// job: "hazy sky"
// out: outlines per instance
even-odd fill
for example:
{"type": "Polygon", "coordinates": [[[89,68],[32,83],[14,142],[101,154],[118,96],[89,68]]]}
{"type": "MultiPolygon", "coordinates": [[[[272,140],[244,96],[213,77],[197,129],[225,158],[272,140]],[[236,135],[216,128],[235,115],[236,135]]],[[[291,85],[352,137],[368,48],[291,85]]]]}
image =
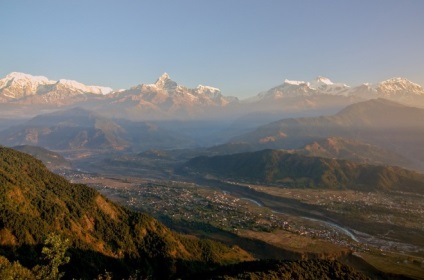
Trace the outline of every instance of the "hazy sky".
{"type": "Polygon", "coordinates": [[[284,79],[301,80],[311,80],[320,75],[328,77],[335,82],[343,82],[353,86],[367,81],[373,83],[397,76],[405,77],[424,86],[424,1],[395,0],[312,0],[308,1],[258,0],[216,0],[212,1],[194,0],[147,1],[125,0],[54,0],[50,1],[38,0],[0,0],[0,78],[13,71],[46,76],[52,79],[66,78],[92,85],[110,86],[115,89],[126,88],[142,83],[152,83],[165,71],[178,83],[191,87],[201,84],[220,87],[224,95],[251,96],[282,83],[284,79]]]}

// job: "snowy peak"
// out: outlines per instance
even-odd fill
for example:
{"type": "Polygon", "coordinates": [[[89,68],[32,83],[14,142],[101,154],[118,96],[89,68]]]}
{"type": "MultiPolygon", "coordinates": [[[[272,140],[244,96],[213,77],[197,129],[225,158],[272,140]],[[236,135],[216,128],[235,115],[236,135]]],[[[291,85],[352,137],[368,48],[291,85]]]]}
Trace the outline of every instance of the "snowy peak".
{"type": "Polygon", "coordinates": [[[165,73],[153,84],[140,84],[122,92],[116,93],[112,95],[114,97],[113,104],[127,104],[124,106],[133,106],[138,109],[134,110],[135,114],[149,114],[149,118],[155,118],[162,119],[164,116],[181,117],[185,118],[200,115],[208,114],[213,110],[227,106],[228,104],[238,102],[237,98],[224,97],[221,93],[220,89],[209,86],[199,85],[195,88],[191,88],[181,85],[170,79],[169,74],[165,73]]]}
{"type": "Polygon", "coordinates": [[[383,93],[391,94],[402,93],[407,93],[405,92],[416,94],[420,94],[420,95],[424,94],[424,89],[419,85],[408,80],[404,78],[399,77],[395,77],[384,81],[379,83],[375,88],[378,92],[383,93]]]}
{"type": "Polygon", "coordinates": [[[218,98],[222,97],[221,92],[221,90],[217,88],[211,87],[210,86],[198,85],[195,90],[198,94],[202,94],[212,98],[218,98]]]}
{"type": "Polygon", "coordinates": [[[32,100],[36,103],[55,103],[56,99],[64,100],[71,96],[83,94],[107,94],[113,91],[109,87],[88,86],[78,82],[70,80],[62,79],[58,81],[50,80],[43,76],[33,76],[28,74],[17,72],[12,72],[4,78],[0,80],[0,101],[17,100],[25,98],[35,98],[38,100],[32,100]],[[41,95],[44,97],[40,99],[41,95]]]}
{"type": "Polygon", "coordinates": [[[349,86],[345,84],[341,83],[334,83],[328,78],[320,76],[318,76],[315,80],[309,83],[309,86],[313,89],[322,94],[345,95],[346,95],[346,90],[349,89],[349,86]]]}
{"type": "Polygon", "coordinates": [[[314,82],[317,83],[328,85],[333,85],[333,82],[328,78],[320,76],[318,76],[315,80],[314,82]]]}
{"type": "Polygon", "coordinates": [[[419,104],[424,104],[424,89],[423,87],[404,78],[395,77],[375,84],[364,83],[358,86],[351,87],[343,83],[334,83],[328,78],[319,76],[312,81],[308,82],[296,80],[285,80],[284,83],[265,92],[261,92],[255,97],[246,100],[249,102],[263,102],[267,104],[280,100],[291,99],[291,102],[296,99],[302,100],[305,98],[314,98],[316,101],[318,97],[333,96],[346,97],[349,102],[353,100],[365,100],[377,98],[384,98],[393,101],[400,102],[407,105],[420,106],[424,106],[419,104]]]}
{"type": "Polygon", "coordinates": [[[283,84],[273,88],[266,92],[261,93],[255,98],[249,99],[252,101],[260,99],[269,99],[273,100],[288,97],[312,96],[321,95],[346,95],[346,92],[349,86],[339,83],[334,83],[328,78],[319,76],[314,80],[309,82],[298,80],[291,80],[285,79],[283,84]]]}
{"type": "Polygon", "coordinates": [[[53,82],[54,81],[47,80],[49,79],[43,76],[33,76],[28,74],[17,72],[12,72],[6,76],[2,81],[4,80],[9,81],[25,81],[35,83],[45,84],[53,82]]]}
{"type": "Polygon", "coordinates": [[[20,87],[29,89],[36,90],[38,85],[45,85],[54,83],[56,81],[51,81],[46,78],[47,77],[41,76],[34,76],[27,74],[17,72],[13,72],[9,74],[4,78],[0,80],[0,89],[7,87],[20,87]]]}
{"type": "Polygon", "coordinates": [[[346,85],[342,84],[335,84],[328,78],[320,76],[319,76],[314,80],[309,82],[294,80],[290,80],[286,79],[283,84],[283,86],[300,86],[305,87],[305,86],[311,89],[317,89],[321,87],[327,87],[332,86],[334,85],[347,87],[346,85]]]}
{"type": "Polygon", "coordinates": [[[161,88],[159,89],[174,90],[178,86],[176,82],[170,79],[169,75],[166,73],[165,73],[161,75],[155,83],[156,87],[161,88]]]}
{"type": "Polygon", "coordinates": [[[169,80],[170,80],[169,74],[165,72],[166,73],[164,73],[159,77],[155,83],[155,84],[159,85],[164,83],[169,80]]]}
{"type": "Polygon", "coordinates": [[[16,72],[12,72],[4,78],[0,80],[0,97],[3,97],[7,99],[17,99],[26,96],[31,95],[35,95],[39,89],[45,86],[56,82],[49,80],[43,76],[34,76],[27,74],[16,72]]]}

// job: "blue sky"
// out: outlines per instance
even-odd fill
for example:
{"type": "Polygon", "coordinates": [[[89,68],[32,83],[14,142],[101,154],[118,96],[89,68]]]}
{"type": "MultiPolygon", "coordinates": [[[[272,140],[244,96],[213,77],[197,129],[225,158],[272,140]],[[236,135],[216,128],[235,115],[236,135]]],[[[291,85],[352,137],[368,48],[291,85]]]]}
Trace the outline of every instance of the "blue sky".
{"type": "Polygon", "coordinates": [[[217,0],[213,1],[191,0],[150,1],[122,0],[76,0],[68,1],[0,0],[0,78],[13,71],[46,76],[52,79],[66,78],[92,85],[110,86],[115,89],[126,88],[142,83],[152,83],[165,71],[178,83],[191,87],[201,84],[220,87],[224,95],[248,97],[282,83],[284,79],[301,80],[311,80],[320,75],[328,77],[335,82],[342,82],[352,85],[368,82],[374,83],[396,76],[404,77],[424,86],[424,1],[396,0],[335,0],[285,1],[217,0]]]}

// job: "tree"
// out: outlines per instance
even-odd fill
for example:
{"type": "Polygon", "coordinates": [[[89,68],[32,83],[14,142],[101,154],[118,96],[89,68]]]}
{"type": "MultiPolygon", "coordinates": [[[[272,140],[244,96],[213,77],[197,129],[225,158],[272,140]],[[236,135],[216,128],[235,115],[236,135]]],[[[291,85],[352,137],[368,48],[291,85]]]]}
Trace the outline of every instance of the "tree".
{"type": "Polygon", "coordinates": [[[42,255],[41,260],[46,264],[38,265],[33,268],[34,273],[37,279],[48,280],[56,280],[61,278],[65,274],[59,272],[59,266],[63,265],[69,262],[70,258],[65,255],[67,250],[69,246],[69,239],[64,239],[58,234],[51,233],[47,237],[44,243],[44,247],[42,249],[42,255]]]}

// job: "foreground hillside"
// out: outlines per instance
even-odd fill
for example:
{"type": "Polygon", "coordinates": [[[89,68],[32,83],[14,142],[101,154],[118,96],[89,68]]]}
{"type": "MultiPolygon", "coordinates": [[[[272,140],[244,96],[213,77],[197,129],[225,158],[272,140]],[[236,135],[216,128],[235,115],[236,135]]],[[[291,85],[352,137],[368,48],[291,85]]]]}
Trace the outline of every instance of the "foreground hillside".
{"type": "Polygon", "coordinates": [[[126,276],[138,269],[145,276],[150,275],[157,278],[165,278],[175,275],[180,275],[226,263],[231,263],[251,259],[250,255],[237,247],[228,247],[218,243],[181,236],[174,233],[157,221],[144,214],[132,212],[111,202],[94,190],[83,185],[71,184],[61,177],[49,172],[39,161],[25,154],[6,148],[0,148],[0,253],[11,261],[17,260],[26,267],[34,267],[38,262],[42,243],[49,233],[56,233],[70,240],[70,248],[68,252],[71,262],[64,267],[67,278],[92,278],[106,270],[118,275],[126,276]]]}
{"type": "Polygon", "coordinates": [[[198,157],[189,161],[186,166],[189,170],[206,174],[210,173],[221,177],[234,178],[251,182],[257,182],[286,185],[296,187],[311,187],[335,189],[350,189],[367,191],[382,190],[397,190],[424,193],[424,175],[397,167],[382,166],[361,164],[348,161],[316,157],[309,157],[277,150],[264,150],[256,152],[210,157],[198,157]]]}
{"type": "Polygon", "coordinates": [[[317,279],[328,280],[332,279],[361,280],[370,279],[364,275],[353,270],[349,267],[341,264],[335,261],[319,261],[315,260],[311,261],[286,261],[268,260],[264,261],[248,262],[224,267],[213,272],[202,275],[203,279],[232,279],[260,279],[265,280],[288,279],[317,279]]]}

